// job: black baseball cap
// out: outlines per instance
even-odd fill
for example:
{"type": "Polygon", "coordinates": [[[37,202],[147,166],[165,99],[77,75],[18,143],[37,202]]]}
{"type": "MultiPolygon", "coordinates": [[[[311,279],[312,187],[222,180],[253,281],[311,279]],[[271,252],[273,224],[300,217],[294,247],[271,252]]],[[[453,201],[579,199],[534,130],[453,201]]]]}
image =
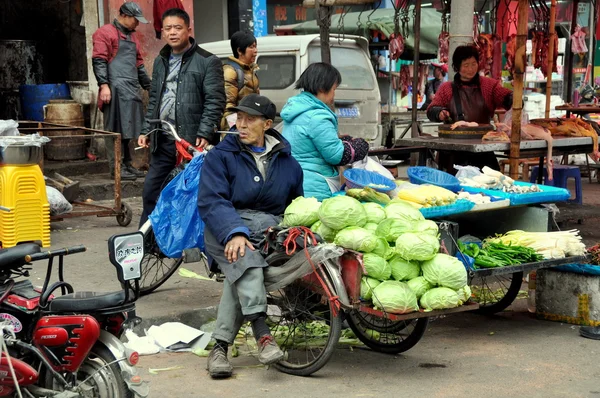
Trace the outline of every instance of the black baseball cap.
{"type": "Polygon", "coordinates": [[[263,116],[270,120],[274,120],[276,116],[276,106],[267,97],[256,94],[249,94],[243,98],[240,102],[238,106],[230,109],[237,112],[239,111],[244,112],[250,115],[257,116],[263,116]]]}
{"type": "Polygon", "coordinates": [[[143,16],[141,8],[137,3],[133,2],[125,2],[120,8],[120,13],[128,16],[135,17],[140,23],[147,24],[148,20],[143,16]]]}

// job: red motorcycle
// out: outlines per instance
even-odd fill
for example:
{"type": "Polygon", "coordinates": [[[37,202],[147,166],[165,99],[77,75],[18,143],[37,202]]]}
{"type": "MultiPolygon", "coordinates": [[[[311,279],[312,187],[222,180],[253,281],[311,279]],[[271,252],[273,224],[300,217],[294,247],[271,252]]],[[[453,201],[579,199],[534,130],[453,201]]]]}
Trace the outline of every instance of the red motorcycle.
{"type": "Polygon", "coordinates": [[[17,397],[104,398],[147,397],[149,388],[148,384],[142,381],[135,368],[140,354],[125,348],[120,338],[126,329],[134,326],[142,320],[135,315],[135,302],[139,294],[140,265],[144,254],[143,234],[137,232],[113,236],[109,240],[109,257],[117,272],[118,279],[123,287],[122,291],[106,293],[86,292],[75,292],[70,284],[64,281],[64,256],[85,251],[84,245],[52,251],[41,252],[37,244],[22,244],[15,247],[0,250],[0,316],[4,336],[0,338],[3,351],[0,361],[0,397],[11,396],[17,397]],[[42,289],[34,287],[28,278],[31,262],[48,259],[47,272],[42,289]],[[50,283],[55,258],[58,260],[58,282],[50,283]]]}

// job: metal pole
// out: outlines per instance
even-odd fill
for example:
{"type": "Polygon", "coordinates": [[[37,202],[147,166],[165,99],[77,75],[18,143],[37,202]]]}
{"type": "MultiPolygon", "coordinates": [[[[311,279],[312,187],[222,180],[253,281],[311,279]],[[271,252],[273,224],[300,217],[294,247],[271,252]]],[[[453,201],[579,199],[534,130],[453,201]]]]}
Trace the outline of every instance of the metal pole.
{"type": "MultiPolygon", "coordinates": [[[[473,22],[475,5],[474,4],[474,0],[453,0],[451,6],[451,13],[449,39],[449,63],[451,63],[452,57],[455,50],[458,46],[472,44],[473,42],[473,22]]],[[[452,81],[455,72],[449,68],[449,80],[452,81]]]]}
{"type": "Polygon", "coordinates": [[[554,48],[556,32],[555,28],[556,8],[556,0],[551,0],[550,18],[549,27],[549,43],[547,69],[548,73],[547,74],[546,101],[545,114],[545,118],[549,118],[550,113],[550,109],[552,90],[552,70],[554,63],[554,52],[559,50],[554,48]]]}
{"type": "Polygon", "coordinates": [[[330,39],[329,35],[329,31],[331,20],[331,8],[323,5],[324,0],[317,0],[315,4],[316,6],[317,23],[318,23],[320,30],[321,61],[331,65],[330,39]]]}
{"type": "Polygon", "coordinates": [[[419,136],[419,127],[417,119],[418,93],[418,86],[419,78],[418,74],[419,70],[419,63],[420,29],[421,7],[421,0],[416,0],[415,5],[414,14],[413,29],[414,47],[413,45],[414,53],[413,78],[412,89],[412,100],[411,133],[411,137],[415,138],[419,136]]]}
{"type": "MultiPolygon", "coordinates": [[[[564,78],[567,83],[566,102],[570,104],[572,100],[573,80],[573,54],[571,50],[571,38],[569,37],[566,45],[565,52],[567,56],[566,65],[566,70],[564,74],[564,78]]],[[[577,23],[577,16],[578,10],[579,0],[573,0],[572,13],[571,28],[570,33],[573,34],[577,23]]]]}
{"type": "Polygon", "coordinates": [[[523,78],[526,66],[526,45],[528,25],[528,17],[529,5],[528,0],[519,0],[518,5],[518,21],[516,43],[516,49],[513,88],[513,113],[510,152],[510,177],[514,179],[518,179],[518,163],[520,155],[521,129],[521,118],[523,102],[522,98],[523,90],[523,78]]]}

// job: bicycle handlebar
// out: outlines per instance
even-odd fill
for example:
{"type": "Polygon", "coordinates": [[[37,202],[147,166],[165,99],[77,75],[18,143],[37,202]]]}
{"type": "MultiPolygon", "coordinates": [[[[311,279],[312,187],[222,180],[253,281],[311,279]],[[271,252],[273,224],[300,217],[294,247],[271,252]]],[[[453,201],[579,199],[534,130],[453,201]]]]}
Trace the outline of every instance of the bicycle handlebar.
{"type": "Polygon", "coordinates": [[[176,130],[174,126],[169,122],[165,120],[157,119],[150,119],[148,120],[149,124],[159,124],[163,125],[163,124],[167,126],[168,130],[164,130],[168,133],[174,137],[176,141],[181,142],[182,140],[180,136],[178,135],[176,130]]]}
{"type": "Polygon", "coordinates": [[[74,246],[69,248],[65,248],[59,249],[53,251],[49,251],[31,254],[25,256],[25,261],[28,263],[33,261],[37,261],[63,255],[67,255],[84,252],[87,250],[85,246],[81,245],[77,245],[79,246],[74,246]]]}

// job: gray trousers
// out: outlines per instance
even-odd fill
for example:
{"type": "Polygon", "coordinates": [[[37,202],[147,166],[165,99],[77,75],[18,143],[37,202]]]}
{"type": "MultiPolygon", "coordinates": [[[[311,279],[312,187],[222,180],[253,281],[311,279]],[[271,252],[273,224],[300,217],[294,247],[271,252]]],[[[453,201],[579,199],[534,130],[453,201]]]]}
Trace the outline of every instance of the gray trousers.
{"type": "MultiPolygon", "coordinates": [[[[205,241],[206,251],[219,265],[226,278],[224,282],[223,291],[217,314],[216,328],[212,338],[232,344],[246,316],[267,311],[266,290],[264,284],[264,268],[268,265],[258,250],[252,251],[246,248],[244,257],[240,257],[237,261],[230,264],[224,256],[224,247],[212,234],[208,228],[205,228],[205,241]]],[[[262,237],[263,232],[269,227],[276,225],[280,222],[280,218],[272,215],[256,211],[240,210],[239,213],[244,223],[251,231],[250,241],[256,244],[262,237]]]]}

